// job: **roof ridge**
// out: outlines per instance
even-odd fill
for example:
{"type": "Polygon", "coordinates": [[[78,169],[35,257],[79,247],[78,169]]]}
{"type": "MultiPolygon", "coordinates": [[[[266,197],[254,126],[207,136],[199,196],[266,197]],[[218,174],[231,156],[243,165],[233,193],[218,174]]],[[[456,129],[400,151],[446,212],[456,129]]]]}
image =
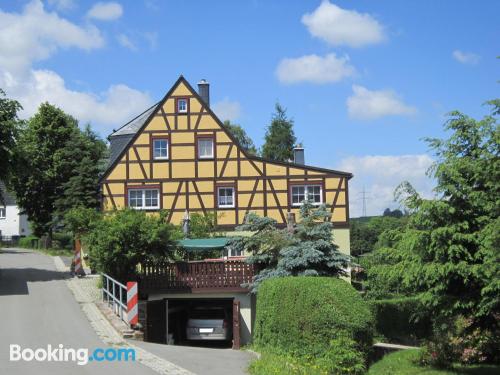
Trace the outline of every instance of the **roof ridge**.
{"type": "Polygon", "coordinates": [[[134,121],[136,120],[150,110],[155,107],[159,104],[159,101],[149,107],[138,115],[130,120],[128,122],[121,126],[117,129],[113,129],[113,131],[108,137],[112,136],[114,134],[125,127],[126,126],[130,124],[134,121]]]}

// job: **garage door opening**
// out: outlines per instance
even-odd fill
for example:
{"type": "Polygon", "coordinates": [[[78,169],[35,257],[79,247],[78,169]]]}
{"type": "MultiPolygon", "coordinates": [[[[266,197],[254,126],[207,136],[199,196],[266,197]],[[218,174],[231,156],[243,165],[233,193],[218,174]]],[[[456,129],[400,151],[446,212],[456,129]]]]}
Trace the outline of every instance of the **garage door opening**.
{"type": "Polygon", "coordinates": [[[145,336],[145,341],[174,345],[197,346],[220,348],[228,348],[233,346],[233,338],[239,338],[239,312],[237,319],[233,319],[234,301],[231,297],[223,299],[167,299],[148,302],[147,311],[147,320],[145,336]]]}

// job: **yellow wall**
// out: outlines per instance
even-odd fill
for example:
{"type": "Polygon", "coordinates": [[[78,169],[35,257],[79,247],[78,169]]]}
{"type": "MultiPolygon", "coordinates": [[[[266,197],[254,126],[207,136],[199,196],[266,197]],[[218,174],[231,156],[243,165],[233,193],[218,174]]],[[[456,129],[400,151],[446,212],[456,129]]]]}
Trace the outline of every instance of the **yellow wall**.
{"type": "Polygon", "coordinates": [[[159,109],[102,181],[103,210],[126,207],[126,187],[150,184],[161,185],[161,208],[171,211],[170,222],[179,224],[186,210],[193,212],[213,211],[219,216],[218,225],[232,227],[242,223],[247,211],[251,211],[271,217],[283,224],[289,210],[295,213],[299,221],[299,208],[289,206],[289,186],[294,183],[307,181],[323,185],[325,202],[329,206],[336,202],[332,212],[332,220],[338,228],[348,228],[347,189],[347,181],[349,176],[331,171],[284,165],[245,156],[221,127],[218,121],[198,99],[189,86],[181,79],[162,105],[166,120],[159,109]],[[214,195],[216,184],[232,183],[236,188],[237,207],[233,209],[217,209],[214,195]],[[196,160],[196,136],[212,136],[216,143],[216,160],[196,160]],[[152,137],[165,137],[169,139],[169,160],[151,160],[152,137]],[[175,99],[179,97],[186,97],[189,101],[189,114],[175,114],[175,99]]]}

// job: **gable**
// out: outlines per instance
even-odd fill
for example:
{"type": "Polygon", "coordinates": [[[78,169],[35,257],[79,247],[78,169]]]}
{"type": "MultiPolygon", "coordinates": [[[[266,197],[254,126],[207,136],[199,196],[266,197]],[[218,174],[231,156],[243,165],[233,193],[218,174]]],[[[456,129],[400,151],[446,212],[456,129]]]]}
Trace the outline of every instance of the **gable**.
{"type": "Polygon", "coordinates": [[[185,212],[201,212],[214,211],[221,216],[219,225],[238,225],[249,211],[276,219],[280,223],[286,222],[287,212],[297,212],[299,207],[291,201],[292,186],[301,185],[321,186],[321,200],[331,208],[332,220],[343,225],[348,225],[348,212],[347,181],[353,176],[349,173],[298,164],[274,161],[247,154],[203,100],[184,78],[180,77],[172,88],[160,102],[111,135],[110,138],[123,148],[117,155],[105,175],[101,178],[103,210],[126,207],[130,190],[155,190],[159,201],[158,205],[150,209],[168,209],[170,222],[179,223],[185,212]],[[217,195],[220,186],[233,188],[234,207],[218,207],[217,195]],[[198,156],[200,139],[212,139],[214,153],[207,158],[198,156]],[[165,155],[162,159],[153,156],[155,142],[163,145],[165,155]],[[183,100],[187,111],[178,113],[176,102],[183,100]]]}

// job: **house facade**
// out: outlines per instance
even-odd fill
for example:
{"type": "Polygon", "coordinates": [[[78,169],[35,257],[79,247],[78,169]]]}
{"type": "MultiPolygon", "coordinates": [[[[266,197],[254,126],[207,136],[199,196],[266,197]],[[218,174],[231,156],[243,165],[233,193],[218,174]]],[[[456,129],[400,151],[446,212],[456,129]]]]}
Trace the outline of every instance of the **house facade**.
{"type": "MultiPolygon", "coordinates": [[[[295,162],[278,162],[251,155],[243,149],[210,108],[208,83],[204,81],[198,83],[198,92],[181,76],[162,100],[110,135],[110,161],[108,169],[101,179],[102,210],[107,211],[128,207],[154,212],[164,209],[168,211],[168,220],[174,224],[180,224],[187,213],[215,213],[218,227],[229,235],[242,223],[249,212],[273,218],[282,226],[286,226],[289,220],[300,220],[300,204],[306,198],[318,205],[325,204],[331,212],[334,240],[342,252],[349,254],[349,230],[348,181],[352,177],[351,173],[304,165],[303,150],[297,148],[295,162]]],[[[252,299],[244,288],[229,288],[227,283],[192,284],[197,275],[184,278],[190,289],[174,290],[167,288],[148,291],[147,298],[151,301],[176,301],[195,298],[220,300],[231,299],[239,303],[237,310],[242,318],[241,330],[242,342],[249,342],[251,335],[254,309],[252,299]]],[[[205,263],[189,269],[202,274],[214,269],[211,264],[205,263]]],[[[252,275],[235,266],[225,263],[224,272],[233,272],[236,268],[247,278],[252,275]]],[[[177,269],[168,274],[179,274],[183,273],[177,269]]],[[[157,309],[165,311],[164,306],[157,309]]]]}
{"type": "Polygon", "coordinates": [[[17,238],[30,235],[31,232],[26,214],[22,214],[20,209],[17,205],[15,197],[11,192],[8,192],[3,182],[0,181],[0,190],[4,201],[0,201],[0,239],[7,241],[15,240],[17,238]]]}

